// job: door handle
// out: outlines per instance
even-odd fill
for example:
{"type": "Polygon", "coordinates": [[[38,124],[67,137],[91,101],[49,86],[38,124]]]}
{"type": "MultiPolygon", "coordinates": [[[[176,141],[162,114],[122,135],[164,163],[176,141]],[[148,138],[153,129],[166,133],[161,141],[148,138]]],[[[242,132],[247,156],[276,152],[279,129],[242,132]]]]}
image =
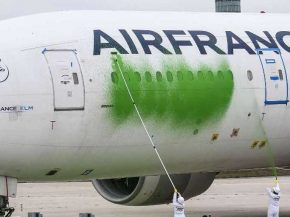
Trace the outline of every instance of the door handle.
{"type": "Polygon", "coordinates": [[[79,84],[79,81],[78,74],[74,72],[75,73],[72,73],[74,84],[77,85],[79,84]]]}

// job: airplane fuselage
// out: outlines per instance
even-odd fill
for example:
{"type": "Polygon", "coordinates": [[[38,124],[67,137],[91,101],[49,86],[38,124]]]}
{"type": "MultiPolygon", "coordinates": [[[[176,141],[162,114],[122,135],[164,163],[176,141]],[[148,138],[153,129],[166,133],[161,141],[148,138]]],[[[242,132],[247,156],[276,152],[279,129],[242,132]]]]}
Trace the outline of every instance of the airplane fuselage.
{"type": "Polygon", "coordinates": [[[154,12],[106,12],[83,11],[79,12],[62,12],[36,15],[12,19],[0,22],[1,35],[0,46],[0,130],[0,175],[14,177],[22,181],[50,181],[87,180],[95,178],[133,177],[162,174],[164,173],[133,107],[121,76],[124,73],[137,105],[170,173],[175,174],[232,170],[269,167],[290,165],[289,150],[290,115],[288,82],[290,66],[290,25],[287,21],[289,15],[239,15],[154,12]],[[117,55],[121,68],[117,67],[112,55],[117,55]]]}

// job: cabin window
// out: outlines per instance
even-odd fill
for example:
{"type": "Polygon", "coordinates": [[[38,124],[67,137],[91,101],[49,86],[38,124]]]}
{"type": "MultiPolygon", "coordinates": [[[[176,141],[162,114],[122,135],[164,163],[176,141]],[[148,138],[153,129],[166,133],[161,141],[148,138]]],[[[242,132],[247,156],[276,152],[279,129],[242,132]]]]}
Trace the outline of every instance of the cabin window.
{"type": "Polygon", "coordinates": [[[135,77],[136,81],[141,82],[141,77],[140,73],[136,71],[135,73],[135,77]]]}
{"type": "Polygon", "coordinates": [[[128,72],[124,72],[123,74],[126,81],[130,81],[130,76],[128,72]]]}
{"type": "Polygon", "coordinates": [[[157,71],[156,74],[156,78],[158,82],[161,82],[162,80],[162,75],[160,71],[157,71]]]}
{"type": "Polygon", "coordinates": [[[188,71],[187,74],[189,80],[193,80],[194,79],[192,71],[188,71]]]}
{"type": "Polygon", "coordinates": [[[197,74],[199,79],[205,79],[204,74],[202,71],[198,71],[198,73],[197,74]]]}
{"type": "Polygon", "coordinates": [[[224,76],[222,71],[218,71],[217,75],[219,79],[222,79],[220,80],[224,79],[224,76]]]}
{"type": "Polygon", "coordinates": [[[146,71],[145,74],[145,78],[147,82],[152,82],[152,76],[150,72],[148,71],[146,71]]]}
{"type": "Polygon", "coordinates": [[[212,71],[208,71],[208,76],[209,80],[214,80],[214,76],[212,71]]]}
{"type": "Polygon", "coordinates": [[[280,68],[278,71],[280,80],[282,81],[284,79],[282,70],[280,68]]]}
{"type": "Polygon", "coordinates": [[[167,79],[168,82],[172,82],[173,80],[173,76],[171,71],[167,71],[166,75],[167,79]]]}
{"type": "Polygon", "coordinates": [[[183,75],[182,71],[178,71],[177,74],[177,79],[180,81],[184,80],[183,79],[183,75]]]}
{"type": "Polygon", "coordinates": [[[116,72],[112,72],[111,75],[111,79],[113,83],[117,84],[118,82],[118,76],[116,72]]]}
{"type": "Polygon", "coordinates": [[[248,70],[247,73],[248,80],[251,81],[253,80],[253,74],[251,70],[248,70]]]}

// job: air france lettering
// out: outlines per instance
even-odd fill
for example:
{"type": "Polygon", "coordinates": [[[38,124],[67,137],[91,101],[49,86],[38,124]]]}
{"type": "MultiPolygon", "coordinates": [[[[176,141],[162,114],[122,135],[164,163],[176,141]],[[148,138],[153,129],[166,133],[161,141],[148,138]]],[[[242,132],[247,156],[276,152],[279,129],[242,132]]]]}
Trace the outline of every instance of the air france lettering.
{"type": "Polygon", "coordinates": [[[0,106],[0,112],[20,112],[33,111],[33,106],[24,106],[20,105],[22,106],[0,106]]]}
{"type": "Polygon", "coordinates": [[[129,33],[126,29],[119,30],[120,35],[117,39],[101,30],[94,30],[94,55],[101,55],[102,49],[110,49],[118,51],[121,54],[138,54],[141,52],[134,43],[133,36],[137,38],[145,54],[152,54],[153,48],[158,51],[166,55],[174,55],[172,54],[181,55],[182,53],[182,47],[191,47],[196,46],[200,54],[205,55],[211,50],[220,55],[233,55],[238,50],[243,50],[251,55],[256,54],[256,49],[263,48],[281,48],[290,53],[290,44],[286,42],[286,38],[290,36],[290,31],[280,31],[275,34],[272,34],[267,31],[264,31],[258,34],[248,31],[244,31],[245,35],[242,37],[231,31],[225,31],[224,37],[216,37],[214,34],[207,31],[196,30],[192,31],[174,30],[162,30],[166,37],[162,37],[160,33],[150,30],[133,30],[129,33]],[[218,42],[224,38],[226,39],[226,47],[220,47],[218,42]],[[166,47],[164,41],[168,40],[171,46],[166,47]],[[124,41],[125,39],[126,45],[120,43],[120,41],[124,41]]]}

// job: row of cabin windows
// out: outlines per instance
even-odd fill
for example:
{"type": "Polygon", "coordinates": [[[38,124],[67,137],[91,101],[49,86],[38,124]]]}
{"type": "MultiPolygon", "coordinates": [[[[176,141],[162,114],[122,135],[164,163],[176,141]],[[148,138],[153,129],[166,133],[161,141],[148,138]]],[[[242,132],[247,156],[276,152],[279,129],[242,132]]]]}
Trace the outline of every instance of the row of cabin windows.
{"type": "MultiPolygon", "coordinates": [[[[181,71],[177,71],[176,76],[176,77],[178,81],[182,81],[186,79],[189,80],[194,80],[194,76],[192,72],[190,71],[187,72],[186,75],[181,71]]],[[[214,79],[214,75],[212,71],[208,71],[207,73],[201,72],[203,71],[198,71],[197,74],[197,78],[205,80],[205,79],[212,80],[214,79]]],[[[139,82],[141,82],[141,77],[140,73],[136,71],[135,73],[134,71],[134,78],[128,76],[128,75],[125,71],[124,76],[129,80],[134,79],[139,82]]],[[[174,78],[174,76],[172,72],[167,70],[166,74],[166,78],[168,82],[173,82],[174,78]]],[[[111,78],[113,83],[118,83],[119,79],[119,77],[117,73],[116,72],[112,72],[111,74],[111,78]]],[[[146,71],[145,74],[145,80],[148,82],[152,82],[153,78],[152,74],[148,71],[146,71]]],[[[159,83],[163,80],[163,76],[161,72],[157,70],[156,75],[156,79],[159,83]]],[[[251,70],[248,70],[247,73],[248,80],[251,81],[253,80],[253,74],[251,70]]],[[[280,68],[278,71],[279,78],[280,80],[284,80],[283,72],[280,68]]],[[[224,75],[222,71],[218,71],[217,76],[220,79],[224,79],[224,75]]],[[[228,73],[232,76],[233,76],[231,71],[229,69],[228,73]]]]}
{"type": "MultiPolygon", "coordinates": [[[[156,75],[156,79],[158,82],[162,82],[164,78],[165,79],[169,82],[173,82],[174,78],[174,74],[170,71],[166,71],[166,75],[163,76],[161,72],[157,70],[156,75]]],[[[178,81],[189,80],[194,80],[194,76],[192,71],[188,71],[185,73],[181,71],[177,71],[176,73],[176,77],[178,81]]],[[[214,75],[212,71],[208,71],[207,73],[201,72],[203,71],[198,71],[197,74],[197,78],[199,79],[206,80],[212,80],[214,79],[214,75]]],[[[125,78],[129,81],[132,79],[137,80],[135,81],[141,82],[141,77],[140,73],[136,71],[131,76],[131,78],[125,71],[124,74],[125,78]]],[[[118,82],[121,77],[116,72],[112,72],[111,74],[111,78],[113,83],[118,83],[118,82]]],[[[148,71],[146,71],[144,76],[146,81],[148,82],[152,82],[153,78],[152,74],[148,71]]],[[[220,79],[224,79],[224,75],[222,71],[218,71],[216,76],[220,79]]],[[[228,73],[232,76],[232,73],[229,69],[228,73]]]]}

